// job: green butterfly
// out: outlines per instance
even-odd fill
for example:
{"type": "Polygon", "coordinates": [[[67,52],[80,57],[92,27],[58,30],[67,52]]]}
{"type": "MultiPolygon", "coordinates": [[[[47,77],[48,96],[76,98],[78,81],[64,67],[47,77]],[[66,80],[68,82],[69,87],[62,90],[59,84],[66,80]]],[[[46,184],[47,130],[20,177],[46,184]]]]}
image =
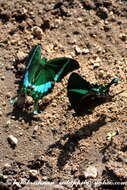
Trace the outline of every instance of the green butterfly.
{"type": "MultiPolygon", "coordinates": [[[[20,95],[27,95],[32,97],[35,103],[34,104],[34,112],[32,113],[37,114],[38,112],[38,101],[44,96],[49,93],[54,86],[55,81],[56,82],[59,82],[70,72],[74,70],[79,68],[79,64],[76,60],[66,57],[62,57],[54,59],[47,61],[46,57],[42,57],[41,59],[41,48],[39,45],[35,45],[30,54],[28,61],[28,65],[26,66],[25,75],[24,73],[23,83],[22,87],[20,91],[20,95]]],[[[10,103],[14,103],[19,95],[17,95],[17,96],[11,99],[10,103]]]]}
{"type": "Polygon", "coordinates": [[[98,105],[99,105],[104,102],[105,102],[106,99],[112,100],[112,96],[109,95],[109,91],[112,84],[117,83],[121,79],[117,78],[114,78],[109,84],[105,85],[101,85],[93,84],[85,80],[79,75],[76,73],[72,73],[69,78],[68,85],[67,90],[68,88],[68,90],[67,94],[72,107],[78,115],[80,115],[84,113],[87,113],[92,110],[98,105]]]}

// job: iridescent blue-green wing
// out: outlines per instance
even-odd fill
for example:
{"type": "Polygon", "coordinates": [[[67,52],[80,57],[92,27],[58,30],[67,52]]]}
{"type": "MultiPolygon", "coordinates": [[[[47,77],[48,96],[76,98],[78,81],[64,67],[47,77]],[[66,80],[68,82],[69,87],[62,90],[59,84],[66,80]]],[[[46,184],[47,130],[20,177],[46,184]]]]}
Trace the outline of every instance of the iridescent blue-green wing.
{"type": "MultiPolygon", "coordinates": [[[[40,62],[41,58],[41,47],[38,45],[37,45],[33,47],[29,54],[27,61],[27,65],[25,71],[23,82],[23,89],[29,87],[27,86],[31,86],[32,82],[32,80],[34,77],[34,75],[38,69],[38,63],[40,62]]],[[[10,103],[14,103],[18,97],[20,95],[18,95],[16,96],[10,100],[10,103]]]]}
{"type": "Polygon", "coordinates": [[[41,50],[40,46],[36,45],[38,46],[33,46],[35,47],[31,50],[28,60],[28,62],[24,76],[23,85],[25,87],[27,87],[31,85],[33,80],[34,80],[35,72],[36,74],[39,68],[39,66],[41,59],[41,50]]]}
{"type": "Polygon", "coordinates": [[[33,47],[29,54],[27,61],[28,65],[27,63],[26,71],[30,66],[35,65],[39,60],[40,62],[41,56],[41,47],[38,45],[37,45],[33,47]]]}
{"type": "Polygon", "coordinates": [[[54,76],[54,81],[59,82],[70,72],[72,72],[74,70],[79,68],[79,64],[76,60],[66,57],[61,57],[59,58],[53,59],[48,61],[46,65],[47,65],[47,68],[50,68],[52,71],[52,75],[54,75],[53,78],[54,76]]]}
{"type": "MultiPolygon", "coordinates": [[[[24,84],[27,86],[31,86],[34,92],[39,93],[41,97],[42,96],[46,94],[50,91],[51,88],[53,88],[54,80],[53,78],[54,74],[52,70],[53,69],[48,68],[48,70],[45,63],[46,63],[46,60],[44,56],[44,58],[39,61],[41,62],[38,62],[34,65],[30,66],[28,70],[25,75],[24,80],[24,84]]],[[[34,97],[33,98],[34,100],[34,97]]]]}

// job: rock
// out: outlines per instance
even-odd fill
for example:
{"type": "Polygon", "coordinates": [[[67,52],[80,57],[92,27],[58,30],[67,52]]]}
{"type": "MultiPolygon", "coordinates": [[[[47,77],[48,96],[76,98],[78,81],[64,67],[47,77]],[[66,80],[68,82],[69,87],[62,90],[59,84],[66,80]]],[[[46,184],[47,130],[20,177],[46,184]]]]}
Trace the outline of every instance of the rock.
{"type": "Polygon", "coordinates": [[[94,68],[98,68],[100,65],[98,62],[93,64],[94,68]]]}
{"type": "Polygon", "coordinates": [[[17,56],[18,60],[24,60],[26,56],[26,54],[24,52],[20,51],[17,53],[17,56]]]}
{"type": "Polygon", "coordinates": [[[38,171],[34,169],[33,169],[29,171],[30,176],[33,177],[37,177],[38,175],[38,171]]]}
{"type": "Polygon", "coordinates": [[[6,123],[6,127],[9,127],[11,125],[11,121],[9,119],[6,123]]]}
{"type": "Polygon", "coordinates": [[[75,50],[77,54],[78,54],[82,53],[81,48],[80,50],[79,46],[75,46],[75,50]]]}
{"type": "Polygon", "coordinates": [[[127,35],[122,33],[119,35],[119,37],[122,41],[126,41],[127,39],[127,35]]]}
{"type": "Polygon", "coordinates": [[[85,48],[82,50],[83,55],[84,54],[86,54],[90,53],[89,49],[85,48]]]}
{"type": "Polygon", "coordinates": [[[20,72],[24,72],[25,68],[25,64],[18,64],[18,71],[20,72]]]}
{"type": "Polygon", "coordinates": [[[85,179],[86,178],[90,178],[88,177],[95,178],[96,178],[98,173],[97,168],[94,166],[89,166],[89,168],[88,166],[84,172],[85,179]]]}
{"type": "Polygon", "coordinates": [[[108,13],[109,15],[108,10],[108,9],[104,7],[100,7],[97,11],[96,15],[97,13],[97,17],[98,15],[101,19],[105,19],[108,18],[108,13]]]}
{"type": "Polygon", "coordinates": [[[8,137],[8,141],[12,146],[16,146],[18,142],[18,139],[12,135],[9,135],[8,137]]]}
{"type": "Polygon", "coordinates": [[[6,95],[7,98],[10,98],[11,96],[11,92],[7,92],[6,95]]]}
{"type": "Polygon", "coordinates": [[[27,96],[26,99],[26,103],[30,105],[32,105],[34,102],[32,97],[31,96],[27,96]]]}
{"type": "Polygon", "coordinates": [[[37,125],[36,125],[33,130],[33,134],[37,132],[39,130],[39,126],[37,125]]]}
{"type": "Polygon", "coordinates": [[[96,7],[93,1],[89,0],[85,0],[81,1],[84,8],[84,9],[88,10],[93,9],[97,8],[96,7]]]}
{"type": "Polygon", "coordinates": [[[105,74],[104,70],[99,70],[99,74],[98,72],[99,77],[104,77],[104,72],[105,74]]]}
{"type": "Polygon", "coordinates": [[[4,164],[4,169],[6,169],[11,168],[11,164],[7,163],[4,164]]]}
{"type": "Polygon", "coordinates": [[[1,80],[5,80],[5,76],[1,76],[1,80]]]}
{"type": "Polygon", "coordinates": [[[42,39],[43,33],[41,29],[42,28],[37,27],[39,26],[34,26],[32,30],[34,36],[38,38],[38,39],[42,39]]]}

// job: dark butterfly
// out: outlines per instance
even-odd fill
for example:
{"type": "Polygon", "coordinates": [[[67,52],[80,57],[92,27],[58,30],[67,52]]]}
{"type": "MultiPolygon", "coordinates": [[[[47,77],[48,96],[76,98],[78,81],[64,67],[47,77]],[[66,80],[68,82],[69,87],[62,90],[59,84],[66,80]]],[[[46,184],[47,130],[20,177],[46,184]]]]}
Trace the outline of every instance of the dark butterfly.
{"type": "Polygon", "coordinates": [[[72,107],[78,115],[81,115],[85,113],[89,113],[91,111],[97,106],[103,103],[108,99],[110,102],[113,96],[109,95],[109,90],[111,85],[118,82],[121,79],[117,78],[114,78],[109,84],[105,85],[101,85],[93,84],[85,80],[79,75],[76,73],[72,73],[69,78],[68,85],[67,90],[68,88],[68,90],[67,94],[72,107]]]}
{"type": "MultiPolygon", "coordinates": [[[[37,114],[38,112],[38,101],[45,95],[50,92],[53,87],[55,82],[59,82],[70,72],[74,70],[79,68],[79,64],[76,60],[66,57],[62,57],[54,59],[47,61],[46,57],[42,57],[41,59],[41,47],[38,45],[36,45],[32,50],[30,53],[30,55],[28,61],[28,65],[26,66],[26,70],[24,76],[23,82],[23,86],[20,91],[20,94],[23,95],[27,95],[32,97],[35,103],[34,104],[34,112],[32,113],[37,114]]],[[[11,103],[14,103],[17,98],[20,95],[17,95],[17,96],[11,99],[11,103]]]]}

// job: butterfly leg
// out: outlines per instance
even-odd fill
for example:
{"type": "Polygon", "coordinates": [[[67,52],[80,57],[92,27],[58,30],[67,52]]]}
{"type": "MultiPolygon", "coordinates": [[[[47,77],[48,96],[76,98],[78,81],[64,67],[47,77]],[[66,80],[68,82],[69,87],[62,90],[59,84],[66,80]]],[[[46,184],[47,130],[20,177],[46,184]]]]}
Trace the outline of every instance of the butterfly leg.
{"type": "Polygon", "coordinates": [[[10,102],[8,103],[13,104],[17,101],[18,95],[15,96],[8,101],[10,102]]]}
{"type": "Polygon", "coordinates": [[[36,100],[34,103],[34,109],[33,114],[35,115],[39,113],[38,102],[40,100],[36,100]]]}

